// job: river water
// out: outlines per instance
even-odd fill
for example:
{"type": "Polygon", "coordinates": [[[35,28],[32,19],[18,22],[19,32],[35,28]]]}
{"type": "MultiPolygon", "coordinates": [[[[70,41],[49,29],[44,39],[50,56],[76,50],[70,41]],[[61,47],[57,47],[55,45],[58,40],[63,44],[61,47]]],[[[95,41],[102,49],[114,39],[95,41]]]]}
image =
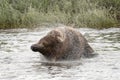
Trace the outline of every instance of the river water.
{"type": "Polygon", "coordinates": [[[38,53],[32,52],[30,49],[31,44],[35,43],[36,42],[48,32],[53,28],[37,28],[35,29],[16,29],[0,30],[0,80],[120,80],[120,28],[112,28],[100,30],[93,29],[87,28],[80,28],[78,29],[87,39],[94,50],[99,54],[98,56],[94,58],[84,59],[84,58],[79,61],[70,61],[60,62],[56,62],[56,66],[51,63],[48,64],[50,65],[45,65],[43,64],[48,62],[43,58],[43,56],[38,53]]]}

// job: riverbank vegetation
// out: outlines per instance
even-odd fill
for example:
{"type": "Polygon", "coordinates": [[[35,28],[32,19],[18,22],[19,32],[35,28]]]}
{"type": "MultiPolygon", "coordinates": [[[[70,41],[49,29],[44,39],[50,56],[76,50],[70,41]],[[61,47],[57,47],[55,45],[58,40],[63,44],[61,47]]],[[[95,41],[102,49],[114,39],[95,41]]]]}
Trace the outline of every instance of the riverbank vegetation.
{"type": "Polygon", "coordinates": [[[115,27],[120,26],[120,0],[0,0],[0,29],[7,28],[18,28],[27,27],[27,28],[31,27],[38,26],[46,24],[57,24],[74,25],[80,27],[85,27],[96,28],[101,29],[99,28],[104,28],[115,27]]]}

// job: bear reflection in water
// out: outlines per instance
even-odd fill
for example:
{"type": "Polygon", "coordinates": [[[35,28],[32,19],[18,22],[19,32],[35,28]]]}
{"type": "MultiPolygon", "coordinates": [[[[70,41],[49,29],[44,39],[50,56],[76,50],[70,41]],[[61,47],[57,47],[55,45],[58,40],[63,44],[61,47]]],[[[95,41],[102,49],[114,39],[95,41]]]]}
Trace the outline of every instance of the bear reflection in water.
{"type": "Polygon", "coordinates": [[[97,54],[94,54],[94,51],[90,46],[85,38],[80,32],[73,28],[67,27],[59,27],[57,28],[56,28],[51,31],[45,36],[38,41],[37,43],[32,45],[31,47],[32,51],[36,52],[40,52],[48,61],[54,61],[69,60],[78,60],[82,57],[89,57],[87,58],[95,56],[97,54]]]}

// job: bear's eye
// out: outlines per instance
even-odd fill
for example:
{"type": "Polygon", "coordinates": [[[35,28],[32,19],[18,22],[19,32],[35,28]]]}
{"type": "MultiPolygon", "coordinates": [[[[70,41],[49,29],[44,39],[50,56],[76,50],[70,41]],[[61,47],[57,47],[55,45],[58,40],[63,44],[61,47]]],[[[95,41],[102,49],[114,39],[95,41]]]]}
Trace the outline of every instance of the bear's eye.
{"type": "Polygon", "coordinates": [[[45,47],[46,43],[45,42],[42,43],[45,47]]]}
{"type": "Polygon", "coordinates": [[[49,45],[48,42],[43,42],[43,45],[46,47],[49,45]]]}
{"type": "Polygon", "coordinates": [[[46,42],[45,42],[42,44],[46,47],[54,47],[54,42],[50,41],[46,42]]]}

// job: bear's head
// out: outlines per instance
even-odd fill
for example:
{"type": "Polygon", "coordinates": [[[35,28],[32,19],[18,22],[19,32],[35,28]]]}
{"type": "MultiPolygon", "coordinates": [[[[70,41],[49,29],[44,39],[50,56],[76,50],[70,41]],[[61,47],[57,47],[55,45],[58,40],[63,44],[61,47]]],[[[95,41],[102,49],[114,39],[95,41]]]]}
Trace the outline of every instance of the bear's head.
{"type": "Polygon", "coordinates": [[[62,46],[63,41],[65,40],[64,36],[62,32],[56,30],[52,30],[52,31],[48,33],[45,37],[41,38],[38,43],[32,45],[31,47],[32,51],[37,52],[39,52],[45,56],[48,57],[52,55],[56,55],[53,53],[56,53],[56,49],[58,46],[59,48],[61,44],[62,46]]]}

